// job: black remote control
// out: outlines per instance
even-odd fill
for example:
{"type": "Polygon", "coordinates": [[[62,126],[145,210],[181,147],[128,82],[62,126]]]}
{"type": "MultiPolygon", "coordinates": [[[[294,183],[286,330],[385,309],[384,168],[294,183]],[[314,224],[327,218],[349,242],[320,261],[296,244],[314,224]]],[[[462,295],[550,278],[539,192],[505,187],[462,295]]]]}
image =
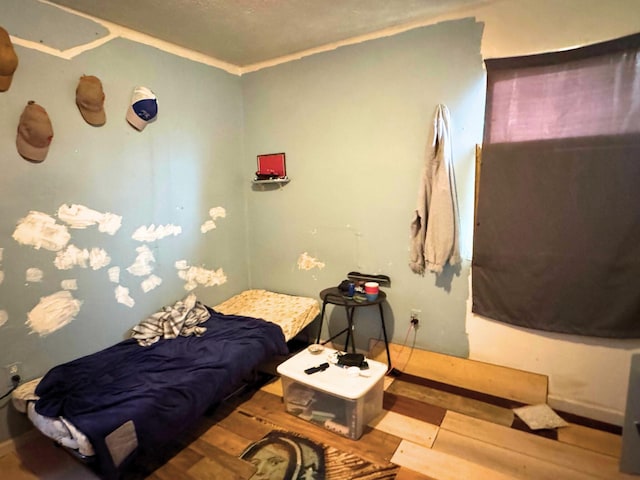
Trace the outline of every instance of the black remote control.
{"type": "Polygon", "coordinates": [[[329,363],[326,362],[324,363],[314,367],[309,368],[305,370],[304,370],[306,374],[311,374],[322,371],[326,370],[329,366],[329,363]]]}

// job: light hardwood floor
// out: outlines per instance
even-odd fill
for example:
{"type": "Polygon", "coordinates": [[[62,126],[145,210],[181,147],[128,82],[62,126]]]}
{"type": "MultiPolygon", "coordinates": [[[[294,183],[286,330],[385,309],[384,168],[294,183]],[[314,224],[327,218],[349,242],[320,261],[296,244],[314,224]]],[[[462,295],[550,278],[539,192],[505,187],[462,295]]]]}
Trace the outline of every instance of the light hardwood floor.
{"type": "MultiPolygon", "coordinates": [[[[636,479],[640,477],[619,473],[618,466],[621,448],[621,435],[605,429],[585,426],[570,421],[568,427],[536,434],[519,424],[511,409],[512,405],[544,403],[547,395],[547,379],[543,376],[449,356],[393,346],[392,360],[404,373],[395,377],[385,377],[384,411],[371,421],[362,438],[356,441],[334,434],[286,413],[282,401],[282,386],[279,378],[221,407],[204,418],[201,424],[158,455],[157,461],[126,475],[124,479],[248,479],[253,473],[253,467],[238,458],[243,449],[275,427],[296,432],[343,452],[352,452],[371,464],[394,464],[393,474],[398,480],[521,479],[636,479]]],[[[28,444],[0,458],[0,477],[12,480],[54,479],[67,480],[94,479],[99,477],[38,434],[28,444]]],[[[370,357],[385,361],[386,352],[373,343],[370,357]]],[[[327,478],[344,478],[328,470],[327,478]]]]}

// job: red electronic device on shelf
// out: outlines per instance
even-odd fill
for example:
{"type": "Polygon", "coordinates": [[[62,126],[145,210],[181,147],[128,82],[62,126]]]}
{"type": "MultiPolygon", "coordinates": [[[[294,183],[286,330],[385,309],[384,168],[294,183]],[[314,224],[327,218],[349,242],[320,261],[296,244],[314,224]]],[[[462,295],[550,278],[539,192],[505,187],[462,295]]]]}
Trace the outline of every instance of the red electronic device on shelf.
{"type": "Polygon", "coordinates": [[[286,178],[286,166],[285,153],[277,153],[273,154],[265,154],[257,156],[257,164],[256,179],[261,180],[279,179],[286,178]]]}

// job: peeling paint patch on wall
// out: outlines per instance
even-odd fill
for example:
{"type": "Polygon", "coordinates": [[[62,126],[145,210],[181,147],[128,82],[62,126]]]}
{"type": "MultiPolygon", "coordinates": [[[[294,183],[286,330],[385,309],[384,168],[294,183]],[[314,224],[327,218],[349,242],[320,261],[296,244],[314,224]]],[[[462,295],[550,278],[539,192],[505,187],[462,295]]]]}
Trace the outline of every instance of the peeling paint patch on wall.
{"type": "Polygon", "coordinates": [[[111,261],[110,257],[104,249],[100,248],[92,248],[89,254],[89,264],[93,270],[97,270],[109,265],[111,261]]]}
{"type": "Polygon", "coordinates": [[[131,308],[135,305],[135,301],[133,299],[129,294],[129,289],[120,285],[118,285],[115,290],[115,297],[117,302],[125,305],[131,308]]]}
{"type": "Polygon", "coordinates": [[[201,226],[201,232],[204,233],[216,228],[215,220],[219,218],[226,218],[226,210],[222,207],[214,207],[209,210],[210,219],[204,222],[201,226]]]}
{"type": "Polygon", "coordinates": [[[45,297],[41,297],[40,301],[28,314],[28,319],[26,323],[33,333],[37,333],[41,336],[45,336],[63,327],[72,321],[79,312],[82,302],[74,298],[69,291],[64,290],[45,297]]]}
{"type": "Polygon", "coordinates": [[[54,218],[44,213],[36,211],[30,211],[28,215],[19,221],[13,235],[14,240],[21,244],[33,246],[36,250],[42,248],[52,251],[58,251],[64,248],[70,240],[70,235],[66,226],[57,224],[54,218]]]}
{"type": "Polygon", "coordinates": [[[69,205],[63,204],[58,208],[57,216],[72,228],[79,229],[83,229],[97,224],[100,232],[106,233],[113,235],[118,231],[121,226],[122,217],[112,213],[102,213],[91,209],[82,205],[69,205]]]}
{"type": "Polygon", "coordinates": [[[2,284],[4,280],[4,276],[5,276],[3,271],[0,270],[0,285],[2,284]]]}
{"type": "Polygon", "coordinates": [[[77,280],[75,279],[66,279],[61,281],[61,288],[64,290],[77,290],[78,286],[77,285],[77,280]]]}
{"type": "Polygon", "coordinates": [[[310,257],[306,251],[299,256],[297,263],[298,269],[303,270],[310,270],[314,268],[321,269],[325,267],[325,263],[318,261],[316,258],[310,257]]]}
{"type": "Polygon", "coordinates": [[[148,293],[150,291],[154,289],[162,283],[162,279],[159,277],[155,275],[150,275],[150,276],[141,282],[141,287],[144,292],[144,293],[148,293]]]}
{"type": "Polygon", "coordinates": [[[170,224],[157,226],[153,225],[147,226],[141,226],[133,233],[132,238],[135,240],[142,242],[152,242],[171,235],[176,236],[182,234],[182,227],[170,224]]]}
{"type": "Polygon", "coordinates": [[[108,274],[109,280],[113,283],[119,283],[120,269],[120,267],[116,266],[115,266],[108,269],[108,274]]]}
{"type": "Polygon", "coordinates": [[[86,249],[80,249],[71,243],[65,250],[57,252],[54,262],[55,267],[61,270],[68,270],[76,266],[83,268],[87,268],[87,262],[89,259],[89,251],[86,249]]]}
{"type": "MultiPolygon", "coordinates": [[[[185,281],[184,289],[190,291],[194,289],[199,285],[207,287],[224,284],[227,280],[227,278],[222,269],[214,270],[209,270],[199,267],[192,266],[182,269],[178,268],[178,276],[185,281]]],[[[179,261],[182,265],[187,265],[185,261],[179,261]]]]}
{"type": "Polygon", "coordinates": [[[149,248],[145,245],[142,246],[135,249],[138,253],[135,262],[126,269],[131,274],[135,276],[145,276],[151,274],[153,268],[151,263],[156,261],[153,254],[149,248]]]}
{"type": "Polygon", "coordinates": [[[39,268],[31,267],[26,270],[26,273],[25,277],[27,282],[42,282],[44,275],[43,271],[39,268]]]}
{"type": "Polygon", "coordinates": [[[0,310],[0,327],[2,327],[8,320],[8,313],[4,310],[0,310]]]}

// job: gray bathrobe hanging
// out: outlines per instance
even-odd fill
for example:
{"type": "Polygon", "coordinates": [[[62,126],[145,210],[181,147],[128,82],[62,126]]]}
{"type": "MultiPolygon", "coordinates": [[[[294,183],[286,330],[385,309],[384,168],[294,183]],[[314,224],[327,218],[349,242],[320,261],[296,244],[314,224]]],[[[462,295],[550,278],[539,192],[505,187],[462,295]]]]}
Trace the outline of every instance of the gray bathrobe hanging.
{"type": "Polygon", "coordinates": [[[417,206],[411,222],[410,233],[410,267],[414,273],[424,274],[426,268],[439,274],[447,262],[453,265],[460,262],[459,245],[459,221],[456,189],[451,150],[450,123],[450,116],[448,108],[441,104],[436,107],[431,141],[428,145],[418,193],[417,206]]]}

